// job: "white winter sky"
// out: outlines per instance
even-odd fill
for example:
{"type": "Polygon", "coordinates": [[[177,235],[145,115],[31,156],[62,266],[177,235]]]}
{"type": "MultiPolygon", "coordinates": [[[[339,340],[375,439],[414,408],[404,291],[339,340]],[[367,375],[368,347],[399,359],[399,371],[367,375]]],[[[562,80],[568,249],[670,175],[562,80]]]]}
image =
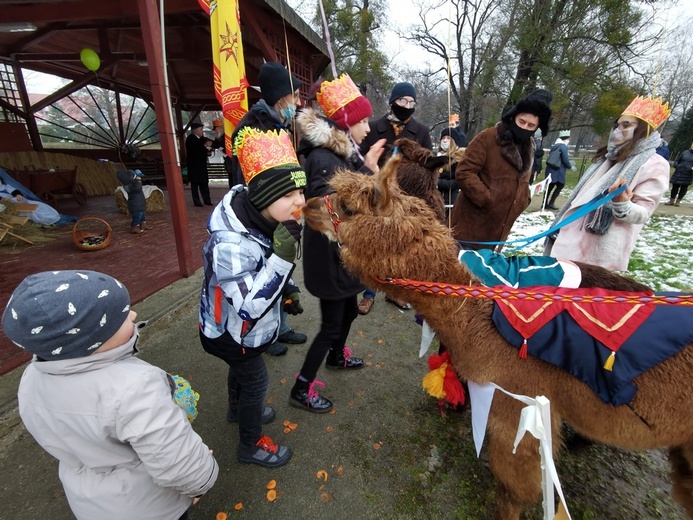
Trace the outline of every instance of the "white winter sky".
{"type": "MultiPolygon", "coordinates": [[[[399,37],[398,32],[405,32],[408,27],[419,24],[420,20],[419,15],[420,5],[439,5],[437,12],[442,18],[451,15],[450,2],[442,0],[387,0],[388,4],[387,19],[382,23],[385,29],[382,41],[382,46],[391,60],[397,65],[402,65],[410,69],[425,69],[430,62],[431,68],[436,69],[441,66],[437,58],[415,45],[399,37]]],[[[693,0],[666,0],[670,7],[662,13],[658,21],[665,29],[669,31],[678,24],[687,19],[687,23],[693,22],[693,0]]],[[[296,12],[312,25],[312,19],[317,8],[316,0],[286,0],[296,12]]],[[[448,26],[439,23],[436,36],[444,41],[449,41],[448,26]]],[[[661,6],[662,0],[653,0],[661,6]]],[[[400,81],[399,77],[393,80],[400,81]]]]}
{"type": "MultiPolygon", "coordinates": [[[[389,4],[382,41],[382,45],[390,59],[396,63],[413,69],[424,68],[432,61],[433,57],[418,47],[398,37],[397,30],[403,30],[419,21],[418,15],[419,9],[418,4],[427,3],[441,5],[441,16],[446,15],[448,8],[448,2],[420,0],[388,0],[389,4]]],[[[65,83],[63,79],[27,70],[25,74],[29,92],[47,94],[56,90],[65,83]]],[[[693,20],[693,0],[679,0],[665,13],[660,23],[669,29],[673,27],[684,19],[693,20]]],[[[316,0],[287,0],[288,4],[311,25],[316,8],[316,0]]],[[[431,67],[439,67],[440,63],[431,63],[431,67]]],[[[447,34],[441,34],[443,40],[447,39],[447,34]]]]}

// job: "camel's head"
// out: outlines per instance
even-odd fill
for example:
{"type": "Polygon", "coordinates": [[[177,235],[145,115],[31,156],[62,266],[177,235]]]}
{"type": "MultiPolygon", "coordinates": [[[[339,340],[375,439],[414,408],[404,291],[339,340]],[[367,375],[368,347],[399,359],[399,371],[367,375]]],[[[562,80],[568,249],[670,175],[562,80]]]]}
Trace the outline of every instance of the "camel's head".
{"type": "Polygon", "coordinates": [[[440,264],[454,262],[457,246],[447,230],[436,218],[433,212],[422,200],[404,194],[397,184],[396,173],[401,159],[396,157],[389,160],[379,173],[371,176],[346,170],[338,171],[330,182],[333,192],[329,196],[310,198],[303,209],[307,224],[341,244],[341,256],[348,269],[372,283],[373,274],[379,278],[422,277],[436,274],[440,264]]]}

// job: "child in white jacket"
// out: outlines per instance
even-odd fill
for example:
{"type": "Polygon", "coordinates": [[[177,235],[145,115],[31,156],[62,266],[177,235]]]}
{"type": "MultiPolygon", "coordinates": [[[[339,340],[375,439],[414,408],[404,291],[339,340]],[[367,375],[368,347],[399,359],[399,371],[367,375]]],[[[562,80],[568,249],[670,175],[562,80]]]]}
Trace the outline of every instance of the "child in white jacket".
{"type": "Polygon", "coordinates": [[[139,330],[134,323],[136,313],[130,310],[130,294],[121,283],[105,274],[85,270],[46,272],[30,275],[16,288],[2,316],[2,326],[6,335],[18,346],[34,354],[34,358],[23,374],[18,390],[19,412],[26,427],[38,443],[59,461],[59,474],[70,508],[78,520],[109,519],[186,519],[188,508],[212,487],[218,477],[218,466],[209,449],[192,429],[184,411],[173,400],[175,384],[166,372],[137,358],[139,330]]]}

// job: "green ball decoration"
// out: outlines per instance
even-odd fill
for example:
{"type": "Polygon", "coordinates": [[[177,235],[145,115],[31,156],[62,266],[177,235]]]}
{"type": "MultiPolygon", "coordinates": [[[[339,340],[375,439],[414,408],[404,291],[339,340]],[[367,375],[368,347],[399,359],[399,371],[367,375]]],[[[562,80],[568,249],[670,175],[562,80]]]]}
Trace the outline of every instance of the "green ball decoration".
{"type": "Polygon", "coordinates": [[[91,71],[97,71],[100,66],[100,59],[98,55],[94,50],[87,48],[81,50],[80,54],[80,58],[85,67],[91,71]]]}

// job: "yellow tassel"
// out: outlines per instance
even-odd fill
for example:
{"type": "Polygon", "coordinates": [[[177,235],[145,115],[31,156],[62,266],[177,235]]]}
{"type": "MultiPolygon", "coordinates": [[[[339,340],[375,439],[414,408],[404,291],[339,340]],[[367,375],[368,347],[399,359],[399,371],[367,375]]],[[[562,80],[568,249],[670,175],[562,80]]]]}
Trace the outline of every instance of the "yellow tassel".
{"type": "Polygon", "coordinates": [[[603,367],[605,370],[612,371],[613,369],[613,365],[615,361],[615,357],[616,353],[612,351],[610,355],[607,359],[603,367]]]}
{"type": "Polygon", "coordinates": [[[422,385],[423,389],[430,395],[438,399],[444,399],[446,395],[444,388],[444,384],[445,372],[447,367],[447,363],[442,363],[440,367],[431,371],[423,378],[422,385]]]}

